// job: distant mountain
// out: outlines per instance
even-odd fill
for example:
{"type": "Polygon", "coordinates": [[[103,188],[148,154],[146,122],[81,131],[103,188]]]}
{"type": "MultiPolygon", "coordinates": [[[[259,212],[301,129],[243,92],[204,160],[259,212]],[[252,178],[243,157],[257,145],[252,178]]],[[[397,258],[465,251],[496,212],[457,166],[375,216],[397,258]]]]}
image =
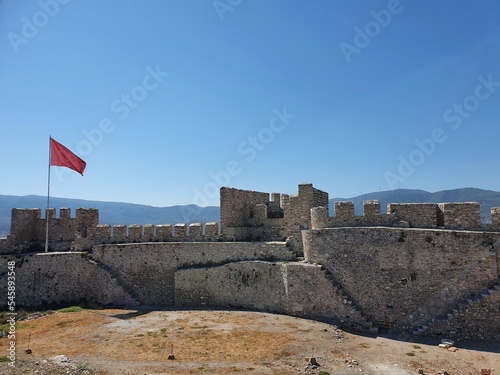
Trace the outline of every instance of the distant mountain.
{"type": "MultiPolygon", "coordinates": [[[[168,224],[219,221],[220,213],[220,208],[216,206],[202,207],[194,205],[182,205],[167,207],[157,207],[127,203],[92,201],[52,197],[50,206],[55,208],[68,207],[72,209],[72,217],[74,217],[76,208],[99,208],[100,223],[113,225],[118,224],[168,224]]],[[[336,198],[330,199],[330,215],[333,215],[333,202],[346,200],[354,201],[356,215],[363,215],[363,200],[380,200],[382,213],[386,213],[387,203],[429,203],[452,202],[479,202],[481,206],[481,220],[486,223],[491,221],[490,212],[490,207],[500,207],[500,192],[471,188],[463,188],[461,189],[449,190],[432,193],[421,190],[400,189],[370,193],[348,198],[336,198]]],[[[42,208],[46,207],[46,197],[33,195],[27,196],[18,196],[0,195],[0,238],[5,236],[10,232],[11,208],[42,208]]]]}
{"type": "Polygon", "coordinates": [[[447,190],[432,193],[422,190],[400,189],[370,193],[350,198],[336,198],[330,199],[330,215],[333,215],[333,202],[343,200],[354,201],[356,215],[363,215],[363,201],[368,200],[380,200],[382,213],[386,213],[387,204],[392,203],[434,203],[457,202],[479,202],[481,206],[481,219],[483,223],[491,222],[491,218],[490,211],[491,207],[500,207],[500,192],[493,191],[474,188],[459,188],[461,189],[447,190]]]}
{"type": "MultiPolygon", "coordinates": [[[[201,207],[194,205],[182,205],[167,207],[156,207],[144,205],[126,203],[93,201],[51,197],[50,200],[50,206],[58,209],[62,207],[66,207],[71,208],[71,216],[74,217],[77,208],[95,208],[99,209],[99,219],[100,223],[113,225],[118,224],[168,224],[219,221],[219,207],[215,206],[201,207]]],[[[42,208],[42,217],[44,209],[47,205],[47,197],[31,195],[29,196],[18,196],[0,195],[0,237],[5,237],[10,231],[11,212],[12,208],[42,208]]]]}

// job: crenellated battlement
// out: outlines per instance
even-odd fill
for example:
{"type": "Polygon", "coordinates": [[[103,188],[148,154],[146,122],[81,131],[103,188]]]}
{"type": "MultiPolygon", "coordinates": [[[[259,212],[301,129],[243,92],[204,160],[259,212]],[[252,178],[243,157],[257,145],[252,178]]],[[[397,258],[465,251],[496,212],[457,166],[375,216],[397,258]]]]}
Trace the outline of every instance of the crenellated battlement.
{"type": "Polygon", "coordinates": [[[500,230],[500,208],[491,208],[492,224],[482,224],[480,217],[480,204],[475,202],[455,203],[391,203],[387,205],[387,214],[382,214],[380,210],[380,202],[376,200],[364,201],[362,216],[356,216],[354,212],[354,201],[342,201],[334,202],[334,216],[328,216],[328,211],[323,207],[316,207],[311,210],[311,229],[319,229],[341,227],[374,226],[389,226],[419,228],[435,228],[469,230],[479,230],[496,231],[500,230]]]}
{"type": "Polygon", "coordinates": [[[174,241],[178,242],[189,241],[195,242],[210,241],[216,241],[219,237],[219,227],[217,222],[209,222],[204,225],[201,223],[181,224],[181,223],[173,225],[169,224],[162,224],[158,225],[148,224],[144,225],[134,224],[128,226],[124,225],[119,225],[99,224],[96,229],[95,242],[100,244],[113,243],[161,242],[165,242],[174,241]]]}
{"type": "Polygon", "coordinates": [[[45,211],[45,219],[41,215],[41,209],[20,209],[14,208],[12,210],[11,229],[9,238],[10,242],[17,244],[40,241],[44,241],[45,237],[47,218],[49,218],[49,241],[74,241],[78,236],[85,237],[92,237],[95,233],[95,229],[99,221],[99,214],[97,209],[90,209],[80,208],[76,210],[76,216],[72,218],[70,208],[61,208],[59,211],[59,217],[56,216],[56,210],[52,208],[45,211]]]}
{"type": "Polygon", "coordinates": [[[176,224],[144,225],[135,224],[129,225],[119,225],[99,224],[99,213],[97,209],[91,209],[77,208],[75,217],[71,217],[71,211],[68,207],[59,209],[59,216],[54,208],[46,209],[45,218],[42,218],[42,209],[12,209],[10,236],[0,242],[0,253],[8,253],[14,250],[20,252],[41,247],[45,241],[47,222],[49,218],[49,242],[51,250],[88,250],[94,245],[116,243],[159,242],[175,241],[180,242],[209,241],[217,241],[219,237],[219,226],[217,222],[205,223],[176,224]]]}
{"type": "Polygon", "coordinates": [[[0,253],[34,251],[45,242],[46,224],[49,219],[49,241],[51,250],[87,250],[98,244],[157,242],[249,241],[286,241],[293,251],[299,256],[303,253],[302,230],[342,227],[385,226],[389,227],[489,231],[500,231],[500,208],[491,208],[491,224],[482,224],[480,218],[480,204],[475,202],[457,203],[388,203],[386,213],[382,213],[380,202],[375,199],[363,202],[363,215],[355,216],[354,201],[334,201],[334,216],[328,216],[328,193],[315,188],[309,183],[298,184],[298,193],[293,195],[277,193],[267,193],[223,187],[220,191],[220,223],[154,224],[111,225],[99,223],[99,213],[97,209],[77,209],[73,218],[70,208],[60,208],[58,217],[55,209],[48,209],[42,219],[42,209],[13,209],[10,235],[0,241],[0,253]]]}
{"type": "MultiPolygon", "coordinates": [[[[154,305],[175,308],[213,306],[263,310],[322,320],[334,321],[373,332],[381,328],[397,333],[433,334],[442,337],[485,340],[500,342],[500,320],[490,318],[500,314],[500,207],[491,208],[491,224],[481,224],[479,203],[390,203],[385,210],[377,200],[364,201],[362,215],[356,217],[354,201],[333,202],[333,216],[329,216],[328,194],[306,183],[298,185],[298,194],[265,193],[221,187],[220,223],[197,223],[112,225],[100,222],[97,209],[78,209],[72,218],[70,209],[48,209],[43,219],[41,209],[12,209],[11,235],[0,241],[0,260],[6,270],[10,261],[16,261],[16,306],[44,307],[48,304],[73,304],[83,302],[100,305],[154,305]],[[49,253],[43,253],[47,221],[49,225],[49,253]]],[[[4,283],[0,291],[6,295],[8,285],[4,283]]]]}
{"type": "Polygon", "coordinates": [[[300,231],[311,227],[311,208],[319,206],[328,208],[328,193],[314,188],[312,184],[304,183],[298,186],[298,194],[294,195],[275,193],[270,194],[259,192],[229,188],[221,188],[220,202],[221,212],[221,235],[223,239],[234,241],[283,241],[288,239],[290,245],[296,253],[302,253],[302,245],[300,231]]]}

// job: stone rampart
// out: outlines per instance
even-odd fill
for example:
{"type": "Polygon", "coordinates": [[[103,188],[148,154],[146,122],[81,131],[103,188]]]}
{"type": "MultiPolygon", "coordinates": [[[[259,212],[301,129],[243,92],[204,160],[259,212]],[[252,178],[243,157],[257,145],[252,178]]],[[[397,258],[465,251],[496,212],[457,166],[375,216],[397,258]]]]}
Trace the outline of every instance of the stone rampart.
{"type": "Polygon", "coordinates": [[[0,245],[0,253],[6,253],[30,251],[43,249],[45,241],[47,225],[47,216],[49,219],[49,242],[51,245],[51,250],[69,250],[72,242],[84,238],[94,238],[99,220],[99,213],[97,209],[88,209],[80,208],[76,210],[76,216],[72,218],[70,208],[61,208],[57,218],[55,209],[48,209],[45,214],[45,218],[41,218],[41,209],[20,209],[14,208],[12,210],[10,234],[5,241],[4,246],[0,245]]]}
{"type": "MultiPolygon", "coordinates": [[[[121,306],[134,306],[138,304],[132,297],[107,271],[99,267],[84,253],[43,253],[31,255],[13,256],[0,256],[0,276],[1,280],[7,280],[8,262],[15,261],[16,303],[16,309],[22,307],[30,309],[35,308],[44,308],[58,306],[67,306],[73,304],[88,304],[98,306],[114,305],[121,306]]],[[[0,287],[0,292],[7,297],[7,283],[1,282],[0,287]]],[[[6,308],[7,299],[3,299],[1,308],[6,308]]]]}
{"type": "Polygon", "coordinates": [[[484,340],[500,342],[500,329],[498,319],[494,318],[500,316],[500,285],[498,283],[495,288],[487,289],[481,293],[464,300],[445,316],[433,322],[428,323],[429,327],[421,333],[429,336],[446,337],[463,340],[484,340]]]}
{"type": "Polygon", "coordinates": [[[382,227],[335,228],[303,231],[305,257],[305,261],[322,264],[368,317],[372,318],[376,325],[390,329],[407,329],[415,327],[452,310],[458,301],[481,291],[498,282],[499,277],[498,254],[500,250],[500,233],[427,229],[406,229],[382,227]]]}
{"type": "MultiPolygon", "coordinates": [[[[275,312],[330,321],[376,332],[376,326],[396,332],[405,331],[420,335],[446,335],[452,337],[499,341],[500,321],[490,318],[499,314],[500,272],[500,208],[492,208],[492,224],[481,224],[478,203],[462,203],[388,204],[387,213],[381,214],[380,201],[365,201],[363,216],[355,216],[353,202],[334,202],[334,216],[328,216],[328,194],[308,184],[299,184],[297,195],[271,194],[227,188],[221,188],[221,227],[216,223],[121,225],[100,224],[97,210],[78,209],[74,219],[68,209],[61,209],[57,218],[55,210],[48,210],[50,249],[81,251],[63,253],[19,254],[23,252],[44,250],[46,219],[41,219],[41,210],[13,210],[11,233],[6,239],[0,239],[0,255],[0,276],[5,280],[8,260],[16,261],[16,299],[19,306],[29,308],[81,303],[101,305],[155,305],[167,307],[236,307],[275,312]],[[305,262],[297,262],[299,256],[305,256],[305,262]]],[[[0,293],[6,293],[5,283],[0,286],[0,293]]]]}
{"type": "Polygon", "coordinates": [[[298,185],[298,194],[294,195],[272,193],[270,198],[268,193],[250,191],[228,188],[221,188],[221,237],[227,241],[283,241],[287,239],[298,256],[303,253],[300,231],[311,227],[311,208],[319,206],[328,208],[328,193],[315,188],[312,184],[304,183],[298,185]]]}
{"type": "MultiPolygon", "coordinates": [[[[99,214],[97,209],[77,209],[75,218],[71,218],[71,211],[67,208],[61,208],[59,217],[56,217],[56,209],[48,209],[46,215],[49,219],[49,251],[90,251],[93,245],[112,243],[165,242],[181,242],[220,241],[219,226],[218,222],[181,224],[142,225],[134,224],[128,226],[120,225],[99,224],[99,214]]],[[[38,251],[43,251],[45,242],[47,218],[41,218],[41,209],[12,209],[11,235],[4,239],[0,239],[0,254],[20,253],[38,251]]]]}
{"type": "Polygon", "coordinates": [[[162,243],[102,245],[95,246],[92,255],[92,259],[112,270],[113,274],[127,290],[134,290],[133,294],[141,304],[174,306],[174,279],[176,270],[195,267],[206,267],[245,260],[294,260],[295,256],[283,242],[250,243],[224,242],[176,242],[162,243]]]}
{"type": "Polygon", "coordinates": [[[94,240],[95,244],[131,243],[144,242],[177,242],[184,241],[188,242],[211,241],[217,241],[219,238],[219,227],[217,222],[210,222],[203,225],[202,223],[193,223],[189,224],[179,223],[174,225],[168,224],[162,224],[158,225],[148,224],[144,225],[134,224],[128,226],[124,225],[119,225],[99,224],[96,228],[96,234],[94,240]]]}
{"type": "Polygon", "coordinates": [[[325,276],[325,272],[321,266],[298,262],[244,261],[211,267],[180,269],[175,276],[175,305],[179,307],[196,307],[201,308],[211,306],[244,308],[285,314],[333,322],[367,330],[371,325],[362,314],[350,304],[345,302],[338,290],[325,276]],[[207,278],[212,283],[206,283],[207,278]]]}
{"type": "Polygon", "coordinates": [[[328,216],[328,210],[323,207],[316,207],[311,210],[311,229],[318,229],[338,227],[383,226],[420,228],[435,228],[490,231],[500,231],[500,208],[491,208],[492,224],[481,224],[480,217],[480,203],[407,203],[387,204],[387,214],[381,214],[379,201],[372,200],[364,202],[363,208],[364,214],[360,216],[355,216],[354,209],[354,201],[334,201],[334,216],[328,216]]]}

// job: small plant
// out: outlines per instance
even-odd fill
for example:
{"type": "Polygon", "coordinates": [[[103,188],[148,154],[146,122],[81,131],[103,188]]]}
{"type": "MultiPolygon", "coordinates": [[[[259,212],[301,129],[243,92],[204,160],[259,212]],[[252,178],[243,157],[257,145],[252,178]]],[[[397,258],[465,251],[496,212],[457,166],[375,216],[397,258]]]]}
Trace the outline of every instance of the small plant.
{"type": "Polygon", "coordinates": [[[422,348],[418,345],[413,345],[413,348],[416,349],[420,349],[422,348]]]}
{"type": "Polygon", "coordinates": [[[0,362],[10,362],[10,358],[9,360],[8,356],[4,355],[1,355],[0,358],[0,362]]]}
{"type": "Polygon", "coordinates": [[[409,352],[407,353],[406,354],[406,355],[411,356],[415,356],[415,353],[413,352],[409,352]]]}
{"type": "Polygon", "coordinates": [[[56,311],[63,313],[78,312],[79,312],[83,310],[81,307],[77,306],[73,306],[71,307],[63,308],[56,311]]]}
{"type": "Polygon", "coordinates": [[[329,373],[325,371],[322,370],[318,372],[318,375],[329,375],[329,373]]]}

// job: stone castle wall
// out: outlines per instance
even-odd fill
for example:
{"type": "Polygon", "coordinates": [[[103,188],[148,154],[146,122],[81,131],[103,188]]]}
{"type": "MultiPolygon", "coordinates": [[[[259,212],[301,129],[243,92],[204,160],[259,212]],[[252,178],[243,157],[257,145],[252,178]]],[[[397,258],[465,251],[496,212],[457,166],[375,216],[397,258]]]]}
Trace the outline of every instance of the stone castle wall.
{"type": "MultiPolygon", "coordinates": [[[[492,208],[492,225],[481,225],[478,203],[462,203],[388,204],[387,214],[381,214],[379,201],[365,201],[363,216],[355,216],[353,202],[334,202],[334,216],[328,216],[328,194],[308,184],[300,184],[297,195],[273,194],[226,188],[221,189],[221,228],[217,223],[197,224],[112,226],[99,223],[97,210],[78,209],[74,219],[68,209],[62,209],[58,219],[54,209],[48,212],[51,249],[71,250],[80,252],[22,253],[44,243],[46,222],[39,210],[13,210],[11,235],[0,243],[0,279],[6,281],[7,261],[16,261],[16,298],[18,305],[31,308],[73,303],[122,306],[155,305],[170,307],[235,307],[275,312],[329,321],[377,333],[377,327],[397,332],[404,331],[419,335],[446,335],[450,337],[500,341],[500,321],[490,318],[499,314],[500,294],[500,208],[492,208]]],[[[0,283],[0,293],[7,294],[6,283],[0,283]]]]}
{"type": "MultiPolygon", "coordinates": [[[[136,224],[128,225],[119,225],[99,224],[99,213],[97,209],[88,209],[80,208],[76,210],[76,216],[72,218],[70,208],[61,208],[57,218],[55,209],[48,209],[49,225],[49,251],[65,251],[69,250],[82,251],[91,250],[94,245],[103,244],[154,242],[185,242],[220,241],[219,226],[217,222],[185,224],[181,223],[173,225],[169,224],[154,225],[150,224],[142,225],[136,224]]],[[[13,208],[12,213],[11,233],[6,239],[0,239],[0,254],[19,253],[42,250],[44,246],[46,233],[46,219],[41,217],[41,209],[19,209],[13,208]]]]}
{"type": "MultiPolygon", "coordinates": [[[[494,231],[500,229],[500,208],[491,208],[492,224],[486,225],[480,223],[480,208],[478,203],[458,203],[388,204],[387,214],[380,214],[380,201],[364,201],[364,216],[354,216],[354,202],[344,201],[334,202],[334,216],[328,217],[328,194],[306,183],[298,185],[298,194],[292,195],[275,193],[271,194],[230,188],[221,188],[220,220],[221,226],[217,223],[164,224],[160,225],[116,225],[100,224],[98,209],[76,209],[76,215],[73,219],[69,208],[61,208],[57,218],[55,209],[49,209],[46,214],[49,219],[49,235],[50,251],[61,251],[71,249],[77,251],[91,249],[93,245],[110,243],[151,242],[246,241],[287,241],[298,256],[303,254],[301,231],[312,228],[317,229],[333,227],[372,226],[380,225],[419,228],[443,228],[494,231]]],[[[0,239],[0,253],[37,251],[44,247],[47,220],[41,217],[41,209],[14,209],[12,211],[11,234],[5,239],[0,239]]]]}
{"type": "Polygon", "coordinates": [[[314,207],[328,207],[328,193],[315,188],[311,184],[303,183],[298,186],[298,194],[294,195],[272,193],[270,198],[268,193],[226,188],[221,188],[221,235],[224,240],[237,241],[273,241],[289,239],[289,242],[296,254],[303,254],[300,230],[311,228],[311,217],[310,210],[314,207]]]}
{"type": "MultiPolygon", "coordinates": [[[[107,305],[112,304],[122,306],[134,306],[138,304],[116,279],[107,271],[99,267],[88,258],[86,254],[66,252],[62,253],[42,253],[19,256],[0,256],[0,280],[7,280],[8,262],[15,261],[16,285],[16,309],[23,307],[29,309],[36,309],[58,306],[67,306],[73,304],[107,305]]],[[[2,282],[0,286],[1,293],[7,294],[7,282],[2,282]]],[[[5,297],[0,304],[0,308],[6,308],[7,300],[5,297]]]]}
{"type": "Polygon", "coordinates": [[[34,248],[43,246],[46,237],[47,217],[49,218],[49,241],[52,245],[54,250],[63,250],[68,249],[71,243],[79,238],[91,238],[95,236],[95,231],[99,221],[99,213],[97,209],[90,209],[80,208],[76,210],[76,216],[72,218],[70,208],[61,208],[59,217],[56,217],[56,209],[50,209],[46,210],[45,218],[41,218],[41,209],[12,209],[10,236],[0,242],[0,253],[12,252],[13,250],[21,252],[28,248],[34,248]]]}
{"type": "MultiPolygon", "coordinates": [[[[500,233],[427,229],[415,229],[379,227],[362,228],[330,228],[303,232],[304,239],[305,261],[322,264],[363,311],[378,326],[390,329],[410,329],[424,324],[433,318],[445,315],[454,309],[458,302],[480,293],[498,283],[500,274],[500,267],[498,260],[500,249],[500,233]]],[[[500,332],[500,321],[490,322],[490,328],[500,332]]]]}
{"type": "Polygon", "coordinates": [[[324,207],[316,207],[311,210],[311,229],[318,229],[340,227],[383,226],[417,228],[434,228],[491,231],[500,231],[500,208],[491,208],[492,224],[482,224],[480,218],[480,204],[475,202],[465,203],[407,203],[387,204],[387,214],[381,214],[379,201],[373,200],[364,202],[363,208],[364,212],[363,216],[355,216],[354,209],[354,201],[334,201],[334,216],[328,216],[328,210],[324,207]]]}

